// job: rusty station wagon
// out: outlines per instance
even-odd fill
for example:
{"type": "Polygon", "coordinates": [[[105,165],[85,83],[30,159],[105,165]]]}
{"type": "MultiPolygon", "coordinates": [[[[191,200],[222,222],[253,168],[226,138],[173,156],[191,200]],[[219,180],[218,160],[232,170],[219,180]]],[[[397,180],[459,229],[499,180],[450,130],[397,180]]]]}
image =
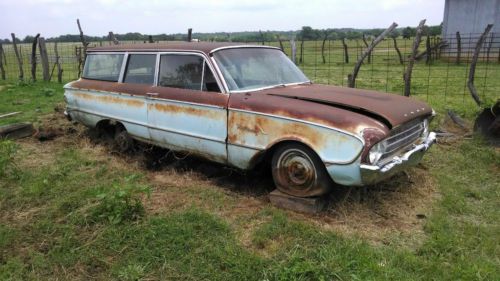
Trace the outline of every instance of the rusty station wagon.
{"type": "Polygon", "coordinates": [[[419,161],[435,140],[435,134],[429,131],[429,123],[435,113],[427,104],[407,97],[365,90],[313,84],[279,48],[228,43],[180,43],[121,45],[89,49],[81,79],[65,85],[66,114],[70,118],[91,127],[114,129],[116,139],[126,149],[132,138],[176,151],[186,151],[240,169],[251,169],[266,159],[270,160],[274,182],[279,190],[291,195],[303,197],[318,196],[329,192],[335,184],[357,186],[376,183],[419,161]]]}

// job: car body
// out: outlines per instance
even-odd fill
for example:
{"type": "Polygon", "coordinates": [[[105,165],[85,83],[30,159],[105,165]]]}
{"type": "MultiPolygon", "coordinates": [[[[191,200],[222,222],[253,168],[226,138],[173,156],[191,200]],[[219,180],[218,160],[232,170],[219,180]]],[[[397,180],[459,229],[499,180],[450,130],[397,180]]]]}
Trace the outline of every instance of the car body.
{"type": "Polygon", "coordinates": [[[82,78],[65,85],[66,112],[69,118],[91,127],[107,127],[117,125],[131,138],[177,151],[186,151],[223,164],[246,170],[251,169],[270,156],[272,160],[273,177],[278,188],[292,195],[308,197],[327,193],[334,184],[357,186],[376,183],[411,165],[415,165],[435,140],[435,135],[427,128],[435,112],[426,103],[402,96],[373,91],[312,84],[280,49],[267,46],[246,45],[234,43],[177,42],[165,44],[147,44],[119,45],[89,49],[82,78]]]}

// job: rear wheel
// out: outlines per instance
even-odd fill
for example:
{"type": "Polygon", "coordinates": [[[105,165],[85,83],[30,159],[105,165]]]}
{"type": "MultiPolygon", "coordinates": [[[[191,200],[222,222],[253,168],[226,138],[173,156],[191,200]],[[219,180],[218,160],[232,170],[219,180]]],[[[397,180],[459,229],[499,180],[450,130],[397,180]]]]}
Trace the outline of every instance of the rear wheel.
{"type": "Polygon", "coordinates": [[[272,159],[272,169],[273,179],[277,188],[281,191],[290,195],[301,197],[308,197],[319,196],[330,192],[333,182],[329,176],[323,163],[319,157],[310,149],[303,145],[295,143],[291,143],[280,146],[275,152],[272,159]]]}
{"type": "Polygon", "coordinates": [[[133,148],[134,144],[134,142],[125,129],[121,126],[117,126],[116,129],[114,137],[114,141],[115,147],[120,153],[124,153],[129,151],[133,148]]]}

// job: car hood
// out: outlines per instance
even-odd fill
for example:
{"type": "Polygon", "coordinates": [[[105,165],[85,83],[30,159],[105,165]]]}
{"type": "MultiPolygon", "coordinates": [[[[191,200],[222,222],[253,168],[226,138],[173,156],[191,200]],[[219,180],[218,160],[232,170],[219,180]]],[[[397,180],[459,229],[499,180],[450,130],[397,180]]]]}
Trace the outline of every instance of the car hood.
{"type": "Polygon", "coordinates": [[[296,99],[321,104],[332,106],[362,114],[375,119],[383,123],[391,129],[409,121],[419,117],[428,116],[432,114],[432,108],[425,103],[414,99],[394,94],[389,94],[375,91],[349,88],[326,85],[307,84],[303,85],[299,85],[275,88],[264,90],[264,94],[279,97],[290,99],[296,99]]]}

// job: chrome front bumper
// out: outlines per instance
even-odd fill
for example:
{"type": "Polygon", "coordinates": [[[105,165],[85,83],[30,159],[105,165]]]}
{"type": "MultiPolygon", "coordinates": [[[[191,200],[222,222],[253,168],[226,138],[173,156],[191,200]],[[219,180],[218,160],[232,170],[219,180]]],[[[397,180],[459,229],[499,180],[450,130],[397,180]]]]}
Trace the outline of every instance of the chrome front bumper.
{"type": "Polygon", "coordinates": [[[420,161],[425,153],[432,145],[436,140],[436,134],[431,131],[423,143],[416,145],[408,151],[403,154],[404,155],[395,156],[389,161],[380,166],[378,165],[371,165],[361,164],[360,168],[361,170],[361,178],[363,185],[372,184],[376,183],[393,175],[398,172],[407,168],[408,167],[417,165],[420,161]]]}

